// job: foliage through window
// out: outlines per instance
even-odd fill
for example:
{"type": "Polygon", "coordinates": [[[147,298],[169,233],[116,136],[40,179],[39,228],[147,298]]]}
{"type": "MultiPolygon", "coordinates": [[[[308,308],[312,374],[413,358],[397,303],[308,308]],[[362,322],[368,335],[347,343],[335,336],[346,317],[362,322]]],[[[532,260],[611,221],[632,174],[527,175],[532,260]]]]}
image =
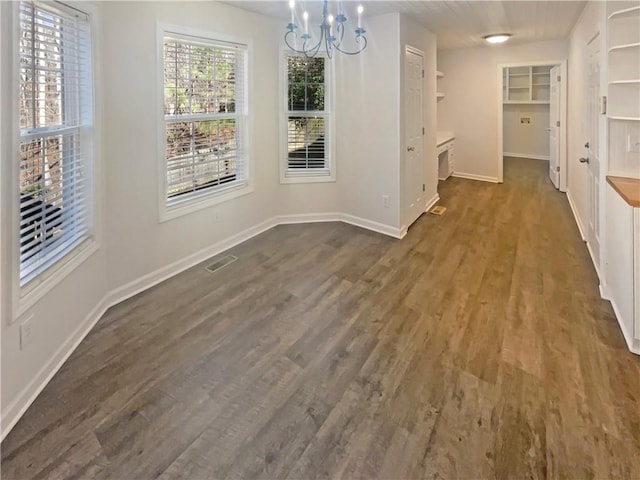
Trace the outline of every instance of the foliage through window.
{"type": "Polygon", "coordinates": [[[245,68],[246,46],[220,43],[210,43],[204,40],[180,35],[166,35],[163,42],[164,58],[164,112],[166,128],[166,201],[169,206],[204,192],[216,192],[225,188],[246,182],[246,164],[243,143],[245,98],[245,68]]]}
{"type": "Polygon", "coordinates": [[[89,19],[85,14],[55,2],[25,2],[19,4],[19,88],[18,97],[20,140],[19,150],[20,236],[20,284],[24,285],[60,259],[89,237],[90,201],[90,184],[87,179],[87,168],[91,155],[92,119],[91,90],[91,41],[89,19]]]}
{"type": "Polygon", "coordinates": [[[286,57],[287,65],[287,163],[288,175],[329,174],[328,137],[329,127],[329,113],[326,107],[327,99],[326,62],[324,57],[309,58],[291,54],[286,57]]]}

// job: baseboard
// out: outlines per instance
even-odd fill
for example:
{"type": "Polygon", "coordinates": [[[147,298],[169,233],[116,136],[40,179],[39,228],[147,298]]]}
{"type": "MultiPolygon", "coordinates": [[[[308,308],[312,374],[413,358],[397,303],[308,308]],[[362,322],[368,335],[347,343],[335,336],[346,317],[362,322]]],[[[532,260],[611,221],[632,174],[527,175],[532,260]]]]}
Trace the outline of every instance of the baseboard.
{"type": "Polygon", "coordinates": [[[575,220],[582,240],[586,241],[585,231],[579,217],[578,212],[569,190],[567,190],[566,195],[575,220]]]}
{"type": "Polygon", "coordinates": [[[631,334],[626,328],[624,324],[620,319],[622,318],[616,305],[615,301],[609,300],[615,313],[616,319],[618,323],[621,330],[629,351],[637,355],[640,355],[640,341],[635,340],[631,334]]]}
{"type": "Polygon", "coordinates": [[[369,230],[399,239],[404,238],[401,229],[384,224],[348,214],[343,213],[340,217],[340,221],[369,230]]]}
{"type": "Polygon", "coordinates": [[[611,297],[609,292],[609,288],[605,285],[601,283],[599,285],[599,292],[602,299],[610,301],[611,297]]]}
{"type": "Polygon", "coordinates": [[[460,172],[454,172],[452,175],[453,177],[465,179],[481,181],[493,183],[499,183],[498,178],[494,177],[485,176],[460,172]]]}
{"type": "Polygon", "coordinates": [[[183,271],[258,235],[280,224],[340,221],[400,239],[404,236],[401,230],[390,226],[344,213],[294,215],[274,217],[171,264],[161,268],[112,291],[108,292],[51,358],[40,370],[36,376],[10,404],[1,414],[0,440],[4,439],[42,391],[104,314],[107,309],[140,293],[183,271]]]}
{"type": "Polygon", "coordinates": [[[54,354],[48,362],[43,366],[35,377],[9,405],[2,413],[2,430],[0,434],[0,441],[4,439],[58,371],[88,334],[111,305],[107,294],[98,304],[65,342],[54,354]]]}
{"type": "Polygon", "coordinates": [[[330,222],[341,222],[346,223],[389,236],[396,238],[402,238],[400,229],[384,224],[345,213],[335,212],[333,213],[301,214],[297,215],[284,215],[276,217],[277,224],[294,224],[307,223],[330,222]]]}
{"type": "Polygon", "coordinates": [[[590,244],[587,242],[585,242],[588,251],[598,278],[602,283],[603,278],[601,275],[600,269],[598,264],[595,259],[595,257],[591,248],[590,244]]]}
{"type": "Polygon", "coordinates": [[[437,203],[439,202],[440,198],[439,194],[437,192],[430,200],[426,202],[425,209],[424,211],[427,212],[437,203]]]}
{"type": "Polygon", "coordinates": [[[513,157],[518,158],[533,159],[538,160],[549,161],[551,157],[543,155],[524,154],[514,153],[505,153],[507,152],[503,153],[503,157],[513,157]]]}
{"type": "Polygon", "coordinates": [[[144,291],[202,262],[260,234],[272,228],[278,224],[276,217],[274,217],[257,225],[238,233],[211,246],[201,250],[181,260],[172,263],[131,282],[123,286],[111,291],[108,295],[110,306],[115,305],[144,291]]]}

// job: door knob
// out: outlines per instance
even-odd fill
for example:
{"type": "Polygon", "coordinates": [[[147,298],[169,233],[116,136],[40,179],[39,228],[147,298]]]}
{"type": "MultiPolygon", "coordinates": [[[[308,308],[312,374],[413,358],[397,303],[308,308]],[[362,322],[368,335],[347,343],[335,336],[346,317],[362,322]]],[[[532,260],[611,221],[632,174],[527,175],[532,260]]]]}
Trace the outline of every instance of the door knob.
{"type": "Polygon", "coordinates": [[[589,157],[585,158],[584,157],[579,159],[580,163],[586,163],[588,164],[589,162],[589,158],[587,158],[589,157]]]}
{"type": "Polygon", "coordinates": [[[411,152],[415,150],[415,148],[413,147],[408,147],[407,150],[409,152],[411,152]]]}

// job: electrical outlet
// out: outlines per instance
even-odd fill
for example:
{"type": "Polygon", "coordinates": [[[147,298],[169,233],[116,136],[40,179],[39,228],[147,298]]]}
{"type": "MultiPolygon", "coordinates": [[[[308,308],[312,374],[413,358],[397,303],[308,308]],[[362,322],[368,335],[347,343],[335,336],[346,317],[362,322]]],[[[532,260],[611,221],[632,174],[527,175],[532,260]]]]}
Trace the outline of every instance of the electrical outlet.
{"type": "Polygon", "coordinates": [[[31,341],[33,336],[33,325],[32,321],[35,316],[31,315],[23,321],[20,326],[20,350],[26,348],[31,341]]]}
{"type": "Polygon", "coordinates": [[[640,153],[640,136],[636,135],[628,134],[627,137],[627,152],[630,153],[640,153]]]}
{"type": "Polygon", "coordinates": [[[382,198],[383,207],[388,208],[390,207],[390,197],[387,195],[383,195],[382,198]]]}

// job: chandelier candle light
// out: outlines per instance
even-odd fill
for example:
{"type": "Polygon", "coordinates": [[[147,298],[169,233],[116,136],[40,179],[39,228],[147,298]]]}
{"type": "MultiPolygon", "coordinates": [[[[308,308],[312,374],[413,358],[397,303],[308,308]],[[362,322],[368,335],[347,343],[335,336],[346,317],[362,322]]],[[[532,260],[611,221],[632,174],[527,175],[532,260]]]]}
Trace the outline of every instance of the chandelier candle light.
{"type": "Polygon", "coordinates": [[[355,55],[360,53],[367,47],[367,40],[364,35],[365,31],[362,26],[363,5],[358,5],[357,10],[357,27],[354,31],[355,35],[354,39],[359,48],[353,51],[347,50],[343,47],[347,18],[344,13],[341,0],[337,2],[337,15],[335,16],[329,12],[328,0],[323,1],[322,21],[319,26],[320,30],[318,42],[315,44],[309,29],[309,13],[305,10],[302,15],[303,23],[303,31],[300,37],[297,32],[299,27],[296,23],[296,0],[288,0],[291,11],[291,20],[287,27],[287,31],[284,37],[285,43],[292,51],[304,55],[308,58],[314,57],[320,53],[331,59],[334,51],[349,55],[355,55]],[[298,47],[298,38],[302,38],[302,45],[298,47]]]}

